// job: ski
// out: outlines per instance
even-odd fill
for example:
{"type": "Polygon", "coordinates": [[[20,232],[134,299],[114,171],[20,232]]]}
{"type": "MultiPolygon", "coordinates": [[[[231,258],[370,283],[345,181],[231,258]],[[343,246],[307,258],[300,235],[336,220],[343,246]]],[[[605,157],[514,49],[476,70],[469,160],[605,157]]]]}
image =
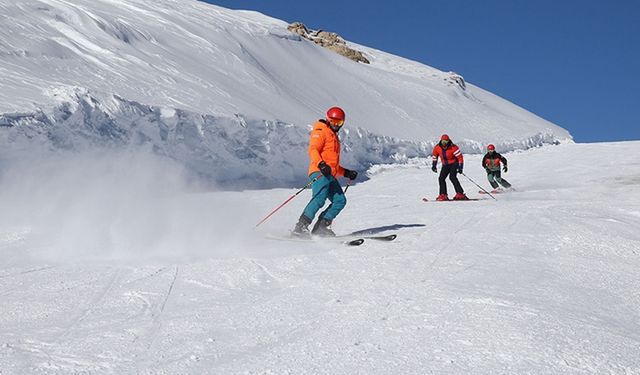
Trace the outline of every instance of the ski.
{"type": "Polygon", "coordinates": [[[422,198],[422,201],[425,202],[457,202],[472,201],[476,201],[487,200],[483,198],[470,198],[463,200],[450,200],[442,201],[434,200],[430,200],[427,198],[422,198]]]}
{"type": "MultiPolygon", "coordinates": [[[[494,190],[489,193],[491,194],[500,194],[504,192],[502,191],[500,191],[494,190]]],[[[478,193],[481,194],[486,194],[484,195],[488,194],[488,193],[482,190],[479,190],[478,193]]]]}
{"type": "Polygon", "coordinates": [[[357,238],[359,239],[349,240],[343,243],[346,245],[349,246],[358,246],[362,245],[365,241],[365,239],[361,238],[357,238]]]}
{"type": "Polygon", "coordinates": [[[365,239],[361,237],[354,237],[347,239],[339,237],[309,237],[309,238],[290,236],[283,236],[267,235],[267,239],[271,240],[293,242],[299,242],[308,243],[319,242],[328,240],[329,241],[335,242],[337,241],[347,246],[358,246],[362,245],[365,241],[365,239]]]}
{"type": "Polygon", "coordinates": [[[379,235],[381,236],[376,235],[368,236],[364,236],[364,238],[369,239],[380,241],[392,241],[396,239],[397,238],[397,234],[390,234],[388,235],[379,235]]]}
{"type": "MultiPolygon", "coordinates": [[[[508,189],[494,190],[490,191],[490,194],[502,194],[512,192],[516,190],[512,188],[510,188],[508,189]]],[[[477,192],[480,194],[487,194],[487,192],[481,190],[477,192]]]]}
{"type": "Polygon", "coordinates": [[[379,241],[384,241],[389,242],[394,240],[397,238],[397,234],[381,235],[369,234],[365,234],[359,233],[357,234],[353,234],[341,236],[337,236],[340,237],[358,237],[358,238],[374,240],[379,241]]]}

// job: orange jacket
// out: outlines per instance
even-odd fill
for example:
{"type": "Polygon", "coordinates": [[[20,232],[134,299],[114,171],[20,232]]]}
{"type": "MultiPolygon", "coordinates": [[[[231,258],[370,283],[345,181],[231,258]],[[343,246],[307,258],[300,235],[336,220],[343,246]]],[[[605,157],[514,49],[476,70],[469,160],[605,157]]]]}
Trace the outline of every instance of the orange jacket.
{"type": "Polygon", "coordinates": [[[453,144],[447,145],[449,147],[443,148],[439,142],[434,148],[432,153],[433,157],[433,166],[437,165],[437,160],[439,156],[442,161],[442,164],[445,166],[457,163],[461,166],[463,166],[464,160],[463,156],[457,145],[453,144]]]}
{"type": "Polygon", "coordinates": [[[340,142],[336,133],[326,124],[325,120],[318,120],[314,125],[311,132],[308,151],[310,158],[310,164],[308,172],[309,175],[319,171],[318,165],[320,161],[324,161],[330,166],[334,177],[343,176],[345,171],[340,165],[340,142]]]}

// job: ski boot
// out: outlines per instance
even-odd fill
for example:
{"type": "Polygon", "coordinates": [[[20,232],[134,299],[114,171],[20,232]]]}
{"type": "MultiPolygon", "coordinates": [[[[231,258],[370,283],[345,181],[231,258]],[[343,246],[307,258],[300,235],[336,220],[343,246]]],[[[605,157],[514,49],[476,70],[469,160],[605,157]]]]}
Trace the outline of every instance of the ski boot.
{"type": "Polygon", "coordinates": [[[311,236],[308,227],[311,224],[312,220],[307,217],[304,214],[300,216],[299,220],[296,224],[291,234],[294,237],[306,238],[310,238],[311,236]]]}
{"type": "Polygon", "coordinates": [[[311,232],[311,234],[320,236],[325,237],[335,237],[335,233],[331,230],[330,226],[332,222],[331,220],[325,219],[321,217],[318,220],[314,226],[311,232]]]}
{"type": "Polygon", "coordinates": [[[469,198],[463,193],[456,193],[456,194],[453,198],[453,200],[469,200],[469,198]]]}
{"type": "Polygon", "coordinates": [[[447,195],[448,194],[441,194],[436,197],[436,201],[449,201],[449,199],[447,195]]]}

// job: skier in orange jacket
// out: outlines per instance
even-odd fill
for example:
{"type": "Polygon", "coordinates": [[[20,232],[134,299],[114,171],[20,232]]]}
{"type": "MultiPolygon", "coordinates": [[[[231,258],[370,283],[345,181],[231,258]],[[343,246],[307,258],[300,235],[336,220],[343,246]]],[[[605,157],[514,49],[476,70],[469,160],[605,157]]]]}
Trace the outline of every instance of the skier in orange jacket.
{"type": "Polygon", "coordinates": [[[436,200],[441,201],[449,200],[447,193],[446,178],[449,177],[454,186],[456,193],[453,200],[468,200],[460,183],[457,177],[457,173],[463,173],[464,158],[457,145],[453,144],[447,134],[443,134],[439,142],[434,148],[432,153],[433,157],[432,166],[432,171],[437,174],[437,167],[438,157],[442,162],[442,166],[439,178],[439,194],[436,200]]]}
{"type": "Polygon", "coordinates": [[[337,134],[345,122],[345,113],[340,107],[332,107],[327,111],[326,119],[320,119],[315,123],[311,132],[308,151],[310,159],[310,163],[308,171],[310,179],[318,178],[312,185],[312,198],[305,208],[291,234],[306,237],[310,235],[308,228],[316,214],[324,205],[328,198],[332,203],[319,216],[317,221],[310,233],[325,236],[336,236],[329,226],[334,219],[346,205],[346,197],[336,177],[343,176],[353,181],[359,173],[345,168],[340,165],[340,141],[337,134]]]}

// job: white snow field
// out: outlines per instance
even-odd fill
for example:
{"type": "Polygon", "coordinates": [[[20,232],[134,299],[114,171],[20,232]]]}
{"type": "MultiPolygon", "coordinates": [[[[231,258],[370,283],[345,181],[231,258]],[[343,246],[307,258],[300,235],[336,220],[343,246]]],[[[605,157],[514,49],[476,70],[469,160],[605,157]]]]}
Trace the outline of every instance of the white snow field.
{"type": "MultiPolygon", "coordinates": [[[[297,191],[292,189],[207,193],[195,191],[179,180],[179,170],[144,155],[123,155],[101,164],[99,155],[74,159],[52,158],[49,165],[17,161],[5,170],[0,184],[0,374],[468,374],[640,374],[640,141],[623,143],[565,144],[506,154],[511,170],[504,175],[519,191],[476,202],[420,202],[422,196],[436,197],[437,181],[426,162],[373,168],[369,180],[349,187],[347,207],[335,221],[333,229],[342,234],[365,229],[400,235],[393,243],[366,241],[361,247],[347,247],[333,241],[291,242],[266,239],[270,235],[284,235],[292,227],[311,194],[305,190],[257,230],[252,227],[269,211],[297,191]]],[[[467,157],[465,174],[488,188],[478,155],[467,157]]],[[[481,197],[468,179],[460,179],[470,197],[481,197]]]]}

